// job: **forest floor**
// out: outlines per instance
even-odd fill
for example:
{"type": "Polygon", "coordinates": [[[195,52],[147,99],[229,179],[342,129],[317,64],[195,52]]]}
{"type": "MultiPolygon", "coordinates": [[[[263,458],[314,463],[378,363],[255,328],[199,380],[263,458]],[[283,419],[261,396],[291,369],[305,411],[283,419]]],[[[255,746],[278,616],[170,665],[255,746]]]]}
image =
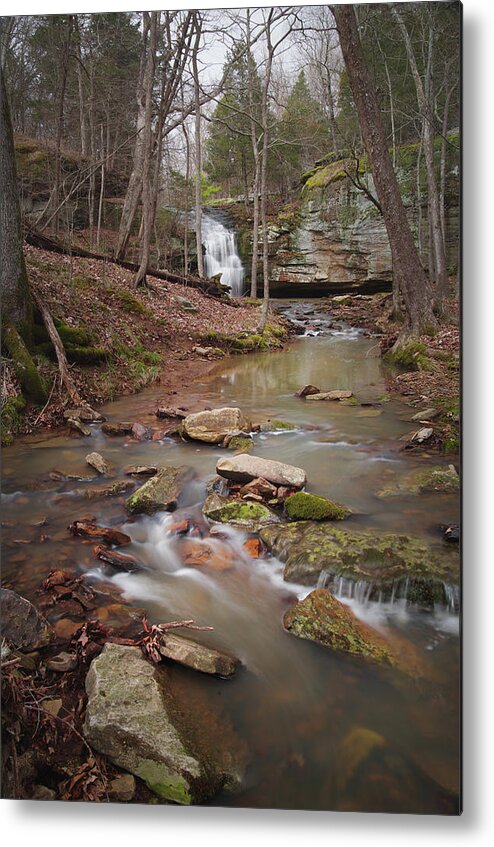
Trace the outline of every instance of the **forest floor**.
{"type": "MultiPolygon", "coordinates": [[[[134,289],[132,272],[105,261],[66,257],[26,245],[25,254],[30,281],[50,310],[60,332],[68,335],[75,346],[66,349],[72,375],[81,397],[94,407],[123,395],[134,393],[157,381],[163,388],[164,397],[212,368],[215,359],[223,357],[229,348],[228,340],[248,349],[256,341],[255,330],[260,312],[254,304],[239,305],[236,301],[215,299],[196,289],[148,276],[148,286],[134,289]]],[[[29,406],[10,429],[24,434],[62,424],[68,397],[60,382],[54,351],[41,325],[36,325],[36,346],[34,354],[40,370],[50,388],[50,401],[44,410],[29,406]]],[[[16,397],[20,389],[7,365],[3,374],[3,393],[5,397],[16,397]]],[[[3,427],[2,441],[10,441],[8,427],[3,427]]],[[[282,319],[273,317],[273,327],[281,327],[282,319]]],[[[271,342],[278,347],[280,338],[272,337],[271,342]]]]}
{"type": "MultiPolygon", "coordinates": [[[[400,369],[390,368],[387,378],[388,390],[421,405],[435,409],[438,414],[434,421],[434,427],[439,433],[446,452],[455,453],[459,451],[460,431],[460,346],[459,303],[456,297],[451,299],[448,308],[450,320],[439,328],[435,334],[421,336],[414,344],[414,352],[406,362],[402,362],[400,369]]],[[[399,329],[396,324],[389,323],[391,294],[347,297],[340,303],[331,302],[331,315],[336,319],[365,330],[379,338],[379,345],[383,353],[389,350],[396,339],[399,329]]]]}

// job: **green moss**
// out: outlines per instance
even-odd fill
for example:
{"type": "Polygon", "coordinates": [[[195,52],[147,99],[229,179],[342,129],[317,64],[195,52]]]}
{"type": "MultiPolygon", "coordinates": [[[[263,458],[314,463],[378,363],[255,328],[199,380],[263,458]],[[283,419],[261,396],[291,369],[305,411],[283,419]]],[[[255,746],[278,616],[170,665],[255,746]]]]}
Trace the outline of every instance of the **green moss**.
{"type": "Polygon", "coordinates": [[[388,599],[396,582],[407,579],[411,587],[414,582],[425,584],[440,592],[442,599],[444,582],[457,583],[459,565],[458,558],[452,551],[434,551],[418,539],[397,533],[360,532],[337,528],[334,523],[324,522],[300,521],[265,527],[260,532],[262,538],[275,555],[285,563],[284,579],[308,585],[314,584],[323,570],[334,577],[343,577],[357,581],[362,580],[372,583],[376,590],[383,592],[383,599],[388,599]]]}
{"type": "Polygon", "coordinates": [[[153,792],[167,800],[184,805],[189,805],[193,802],[190,789],[185,780],[171,774],[166,768],[164,764],[156,762],[150,759],[143,759],[137,765],[135,772],[148,786],[153,792]]]}
{"type": "Polygon", "coordinates": [[[110,288],[106,291],[117,299],[120,307],[124,312],[135,315],[150,316],[152,315],[151,310],[146,306],[136,297],[130,292],[124,289],[123,290],[110,288]]]}
{"type": "Polygon", "coordinates": [[[42,378],[39,373],[30,353],[17,329],[11,323],[6,323],[3,327],[3,335],[2,342],[11,356],[13,369],[26,395],[39,404],[44,404],[48,396],[47,388],[42,378]]]}
{"type": "Polygon", "coordinates": [[[261,527],[279,520],[275,514],[262,504],[248,501],[238,500],[227,502],[223,502],[214,494],[205,501],[203,509],[204,513],[210,520],[230,524],[254,531],[261,527]]]}
{"type": "Polygon", "coordinates": [[[250,451],[253,447],[253,443],[252,439],[247,437],[241,436],[233,436],[230,440],[228,444],[228,449],[238,451],[245,452],[250,451]]]}
{"type": "Polygon", "coordinates": [[[147,365],[160,365],[162,362],[162,357],[159,353],[152,351],[146,351],[140,354],[140,358],[143,363],[147,365]]]}
{"type": "Polygon", "coordinates": [[[20,431],[23,419],[22,413],[25,407],[25,399],[21,394],[15,396],[2,398],[0,427],[1,431],[1,443],[5,446],[12,443],[16,434],[20,431]]]}
{"type": "Polygon", "coordinates": [[[401,495],[404,496],[412,495],[417,495],[434,492],[451,494],[459,491],[460,484],[458,475],[454,469],[442,466],[434,466],[404,475],[395,482],[385,485],[377,492],[377,496],[384,498],[401,495]]]}
{"type": "Polygon", "coordinates": [[[319,496],[305,492],[298,492],[286,498],[285,505],[285,510],[289,519],[294,521],[313,520],[319,521],[324,520],[343,520],[350,516],[351,512],[347,507],[319,496]]]}
{"type": "Polygon", "coordinates": [[[389,363],[403,371],[430,371],[432,367],[430,359],[427,354],[427,346],[421,342],[414,340],[410,340],[396,351],[391,350],[386,353],[384,358],[389,363]]]}
{"type": "Polygon", "coordinates": [[[291,423],[277,419],[271,419],[260,424],[260,431],[263,432],[290,431],[297,429],[295,425],[291,423]]]}
{"type": "Polygon", "coordinates": [[[61,339],[65,347],[69,346],[82,347],[90,347],[93,343],[93,335],[87,328],[79,327],[72,327],[56,319],[54,322],[61,339]]]}

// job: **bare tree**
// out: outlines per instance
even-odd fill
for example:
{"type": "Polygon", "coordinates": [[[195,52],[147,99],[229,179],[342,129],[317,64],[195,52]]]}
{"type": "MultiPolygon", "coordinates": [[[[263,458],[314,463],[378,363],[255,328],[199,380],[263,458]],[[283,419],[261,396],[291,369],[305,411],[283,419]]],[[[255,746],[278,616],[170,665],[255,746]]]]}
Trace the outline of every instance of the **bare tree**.
{"type": "Polygon", "coordinates": [[[196,30],[196,35],[192,53],[192,60],[194,91],[195,117],[194,125],[196,171],[195,178],[195,227],[197,254],[197,258],[198,274],[200,278],[204,277],[204,261],[202,249],[202,206],[201,193],[202,159],[201,118],[201,107],[200,88],[198,64],[198,55],[200,47],[202,28],[202,19],[199,13],[195,13],[194,19],[196,30]]]}
{"type": "Polygon", "coordinates": [[[445,250],[441,220],[439,192],[435,174],[434,155],[435,120],[431,90],[431,75],[433,40],[433,28],[429,25],[428,38],[429,53],[425,73],[425,85],[420,74],[411,39],[402,14],[398,7],[392,6],[391,11],[398,25],[403,38],[410,66],[416,89],[418,105],[423,121],[423,148],[427,179],[428,197],[430,216],[431,242],[428,250],[433,249],[436,285],[437,289],[436,307],[441,313],[443,309],[443,299],[447,296],[449,288],[445,250]]]}

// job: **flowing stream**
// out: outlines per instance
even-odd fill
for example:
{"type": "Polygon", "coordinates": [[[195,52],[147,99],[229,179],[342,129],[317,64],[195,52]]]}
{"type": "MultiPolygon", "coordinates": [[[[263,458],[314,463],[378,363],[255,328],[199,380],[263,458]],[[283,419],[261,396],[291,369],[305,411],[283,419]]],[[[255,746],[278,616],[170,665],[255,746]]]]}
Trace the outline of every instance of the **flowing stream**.
{"type": "MultiPolygon", "coordinates": [[[[191,699],[203,697],[216,709],[221,709],[249,750],[249,766],[241,794],[217,796],[215,804],[260,807],[428,812],[441,809],[436,797],[438,784],[455,793],[459,786],[458,619],[452,600],[431,611],[410,607],[402,594],[386,603],[370,600],[366,586],[351,590],[345,581],[331,588],[364,620],[411,645],[426,668],[421,680],[363,665],[287,634],[280,623],[285,609],[313,589],[283,582],[283,566],[276,559],[251,559],[243,547],[244,533],[231,529],[214,544],[234,559],[233,569],[215,572],[184,565],[182,540],[167,533],[167,525],[185,516],[199,519],[207,480],[214,475],[216,460],[229,452],[206,444],[108,438],[94,424],[92,439],[38,436],[24,439],[4,451],[4,581],[36,602],[35,588],[50,566],[75,564],[94,581],[110,578],[133,604],[145,607],[149,620],[157,622],[184,617],[215,628],[213,633],[196,632],[195,637],[239,657],[245,666],[231,682],[216,680],[176,666],[173,677],[191,699]],[[53,482],[47,475],[54,469],[90,477],[84,458],[90,449],[101,452],[116,468],[116,478],[123,478],[123,467],[130,464],[187,464],[196,471],[177,512],[125,522],[122,498],[86,501],[84,493],[94,482],[53,482]],[[144,572],[110,575],[95,564],[90,545],[68,535],[66,528],[71,521],[92,514],[100,524],[121,526],[133,539],[127,550],[149,567],[144,572]],[[376,734],[386,740],[385,752],[364,756],[360,750],[376,734]],[[18,544],[18,540],[39,540],[38,521],[46,521],[44,543],[18,544]]],[[[295,464],[306,469],[309,490],[345,503],[356,513],[351,519],[357,528],[398,531],[415,535],[433,545],[444,546],[437,526],[459,519],[457,498],[443,495],[378,499],[374,492],[397,474],[445,460],[399,451],[399,437],[410,431],[413,409],[394,399],[375,406],[353,407],[330,403],[308,403],[293,396],[305,382],[328,388],[350,388],[361,401],[380,403],[387,391],[376,341],[347,326],[331,327],[316,303],[281,305],[292,317],[309,312],[315,334],[298,337],[288,350],[235,357],[222,362],[176,399],[192,409],[237,404],[256,421],[279,417],[296,425],[294,431],[256,434],[254,454],[295,464]]],[[[123,398],[101,409],[109,421],[134,420],[152,422],[160,388],[154,386],[137,395],[123,398]]]]}

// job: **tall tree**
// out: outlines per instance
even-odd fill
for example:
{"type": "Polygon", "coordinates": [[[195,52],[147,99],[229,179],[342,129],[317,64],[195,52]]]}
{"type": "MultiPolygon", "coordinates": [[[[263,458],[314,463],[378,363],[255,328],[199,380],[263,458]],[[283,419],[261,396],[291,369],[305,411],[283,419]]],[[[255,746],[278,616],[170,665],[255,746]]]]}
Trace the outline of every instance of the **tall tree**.
{"type": "Polygon", "coordinates": [[[405,309],[405,323],[397,343],[401,344],[408,335],[419,335],[423,330],[437,325],[433,309],[432,292],[419,258],[401,197],[397,180],[390,157],[378,99],[364,56],[354,9],[351,5],[331,6],[335,18],[344,60],[353,97],[357,110],[361,132],[370,162],[375,186],[382,210],[391,250],[394,281],[402,295],[405,309]]]}
{"type": "Polygon", "coordinates": [[[23,389],[31,398],[40,403],[46,401],[46,390],[23,338],[29,339],[32,329],[32,317],[33,307],[23,252],[23,239],[16,172],[12,125],[3,71],[0,75],[1,101],[0,130],[0,182],[2,186],[0,197],[0,280],[2,295],[2,341],[11,356],[13,367],[23,389]]]}

